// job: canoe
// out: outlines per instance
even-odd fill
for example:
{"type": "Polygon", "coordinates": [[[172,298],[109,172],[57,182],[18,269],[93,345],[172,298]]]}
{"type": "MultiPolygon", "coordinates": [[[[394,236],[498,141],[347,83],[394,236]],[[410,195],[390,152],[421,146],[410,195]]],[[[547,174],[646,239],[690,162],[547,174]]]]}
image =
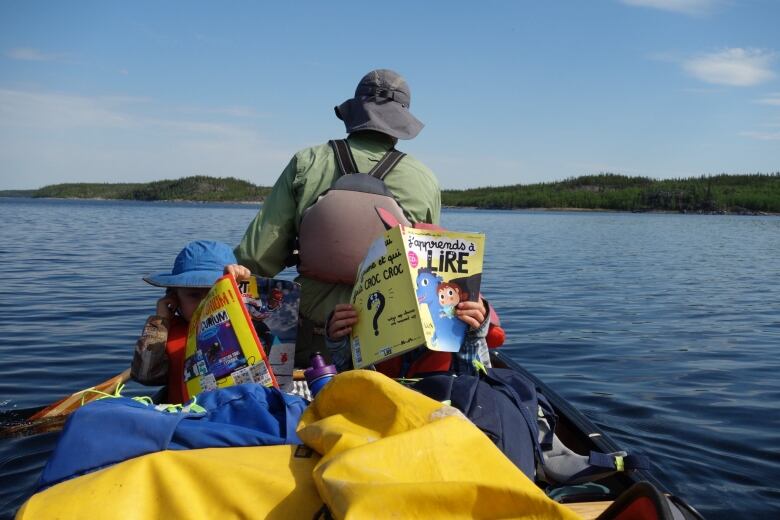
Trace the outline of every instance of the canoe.
{"type": "MultiPolygon", "coordinates": [[[[668,492],[663,484],[650,473],[643,470],[631,470],[613,474],[596,482],[583,485],[553,487],[547,490],[549,495],[557,501],[574,510],[585,518],[633,518],[634,516],[610,516],[610,507],[614,508],[621,505],[621,501],[639,489],[641,499],[645,498],[642,493],[659,493],[663,501],[677,510],[681,516],[667,516],[663,513],[645,517],[661,519],[669,518],[702,519],[701,515],[692,507],[679,498],[668,492]]],[[[622,450],[617,443],[578,410],[542,381],[529,372],[518,363],[497,350],[491,350],[492,362],[494,367],[513,370],[532,382],[541,394],[547,398],[558,416],[558,421],[555,433],[567,447],[579,454],[586,455],[592,451],[603,453],[614,453],[622,450]]],[[[23,434],[18,427],[3,432],[10,436],[39,433],[42,429],[22,428],[23,434]]],[[[48,426],[42,431],[49,431],[60,428],[65,416],[59,416],[60,422],[55,424],[51,420],[26,424],[37,424],[48,426]]]]}
{"type": "MultiPolygon", "coordinates": [[[[491,361],[494,367],[510,369],[517,372],[535,384],[539,392],[547,398],[558,416],[558,422],[555,433],[568,448],[580,454],[586,455],[592,451],[603,453],[613,453],[623,450],[605,432],[546,384],[528,371],[521,365],[498,350],[491,350],[491,361]]],[[[700,513],[680,498],[671,494],[661,482],[646,470],[636,470],[616,473],[596,482],[597,486],[582,486],[580,493],[576,491],[557,498],[554,492],[547,492],[555,499],[573,509],[585,518],[604,518],[599,516],[621,496],[625,497],[632,487],[645,483],[661,493],[682,515],[682,518],[699,520],[703,519],[700,513]]],[[[630,515],[624,517],[615,516],[614,518],[628,519],[637,517],[630,515]]],[[[677,516],[669,516],[669,520],[681,518],[677,516]]],[[[638,518],[665,518],[664,516],[638,518]]]]}

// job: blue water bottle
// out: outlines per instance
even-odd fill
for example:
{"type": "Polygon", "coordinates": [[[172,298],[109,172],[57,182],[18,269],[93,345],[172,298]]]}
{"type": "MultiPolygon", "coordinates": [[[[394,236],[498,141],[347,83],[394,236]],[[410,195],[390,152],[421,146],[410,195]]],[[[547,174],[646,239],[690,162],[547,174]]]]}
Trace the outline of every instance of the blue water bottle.
{"type": "Polygon", "coordinates": [[[315,352],[311,357],[311,367],[304,371],[304,375],[308,385],[312,397],[315,397],[318,392],[337,374],[337,368],[333,365],[326,365],[323,357],[319,352],[315,352]]]}

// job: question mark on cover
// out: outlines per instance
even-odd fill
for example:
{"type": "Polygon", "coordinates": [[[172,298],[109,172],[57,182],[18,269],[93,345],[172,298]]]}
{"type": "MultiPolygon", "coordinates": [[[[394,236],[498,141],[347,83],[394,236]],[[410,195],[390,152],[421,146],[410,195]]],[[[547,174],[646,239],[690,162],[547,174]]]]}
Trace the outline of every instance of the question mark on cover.
{"type": "Polygon", "coordinates": [[[378,320],[384,308],[385,304],[385,297],[379,292],[374,292],[368,297],[367,304],[367,309],[371,310],[371,309],[375,301],[377,304],[376,309],[373,320],[373,324],[375,335],[379,336],[378,325],[378,320]]]}

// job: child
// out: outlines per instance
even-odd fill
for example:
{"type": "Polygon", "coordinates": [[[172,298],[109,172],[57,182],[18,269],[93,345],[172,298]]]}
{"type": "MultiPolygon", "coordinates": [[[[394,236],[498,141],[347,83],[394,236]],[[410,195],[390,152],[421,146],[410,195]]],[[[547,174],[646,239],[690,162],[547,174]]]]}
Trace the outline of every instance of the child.
{"type": "Polygon", "coordinates": [[[190,243],[177,255],[171,272],[155,274],[142,278],[149,284],[167,289],[165,295],[157,301],[156,315],[148,317],[141,336],[137,342],[131,367],[132,378],[146,385],[168,385],[167,403],[181,403],[183,398],[184,372],[184,352],[189,321],[200,303],[214,283],[225,273],[231,273],[238,279],[249,278],[249,270],[245,267],[238,265],[232,249],[224,243],[212,241],[195,241],[190,243]]]}
{"type": "MultiPolygon", "coordinates": [[[[486,340],[490,323],[490,307],[486,300],[480,298],[478,302],[464,301],[453,306],[453,314],[469,326],[462,348],[454,356],[449,353],[432,351],[425,349],[416,349],[403,355],[377,364],[376,369],[391,378],[413,377],[418,374],[449,371],[461,374],[476,374],[477,370],[472,361],[478,360],[486,366],[490,366],[488,347],[486,340]]],[[[352,368],[349,345],[349,335],[358,318],[357,312],[351,304],[337,304],[326,322],[326,343],[330,355],[339,372],[352,368]]]]}

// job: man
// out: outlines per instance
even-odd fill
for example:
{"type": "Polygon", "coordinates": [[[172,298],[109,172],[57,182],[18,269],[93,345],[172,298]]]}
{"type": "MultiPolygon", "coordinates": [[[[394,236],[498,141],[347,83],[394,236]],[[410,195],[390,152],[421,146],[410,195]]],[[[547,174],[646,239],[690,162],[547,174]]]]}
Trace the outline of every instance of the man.
{"type": "Polygon", "coordinates": [[[300,259],[298,281],[302,286],[299,327],[295,366],[308,366],[310,355],[317,350],[326,355],[324,322],[337,303],[349,303],[357,265],[354,259],[361,259],[382,225],[373,207],[383,205],[381,195],[373,189],[337,186],[341,179],[362,183],[369,176],[341,175],[356,172],[365,173],[389,168],[382,180],[405,219],[412,223],[422,222],[438,224],[440,215],[440,192],[438,182],[430,170],[414,158],[394,151],[398,139],[413,139],[424,125],[409,112],[411,96],[407,82],[393,70],[379,69],[366,74],[358,84],[354,97],[335,107],[336,115],[345,123],[348,139],[304,149],[296,153],[277,181],[258,215],[250,225],[235,252],[238,262],[257,274],[273,277],[286,266],[293,252],[298,251],[300,259]],[[351,273],[352,279],[343,276],[344,271],[351,273]],[[366,199],[362,192],[372,192],[366,199]],[[331,204],[326,200],[332,193],[331,204]]]}

